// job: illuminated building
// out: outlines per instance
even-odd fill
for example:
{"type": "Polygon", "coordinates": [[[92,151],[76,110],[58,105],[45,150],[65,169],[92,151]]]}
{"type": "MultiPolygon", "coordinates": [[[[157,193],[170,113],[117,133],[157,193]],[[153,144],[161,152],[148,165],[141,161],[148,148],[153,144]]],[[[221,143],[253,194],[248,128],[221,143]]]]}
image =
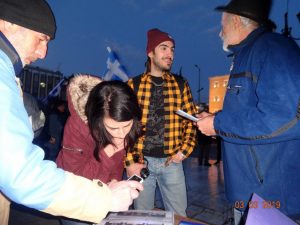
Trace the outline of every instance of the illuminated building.
{"type": "Polygon", "coordinates": [[[209,112],[212,113],[213,113],[222,109],[225,95],[227,88],[228,83],[229,75],[221,75],[223,76],[218,76],[210,77],[209,80],[209,112]]]}

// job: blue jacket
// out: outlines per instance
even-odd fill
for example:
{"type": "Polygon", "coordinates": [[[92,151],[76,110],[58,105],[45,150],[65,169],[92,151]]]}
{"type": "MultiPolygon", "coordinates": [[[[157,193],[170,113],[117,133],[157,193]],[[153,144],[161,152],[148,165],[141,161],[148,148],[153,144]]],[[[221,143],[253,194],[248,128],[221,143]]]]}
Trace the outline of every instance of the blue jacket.
{"type": "Polygon", "coordinates": [[[224,101],[223,110],[216,115],[214,122],[214,127],[223,140],[223,157],[226,195],[232,203],[242,202],[246,204],[254,192],[260,195],[267,201],[277,201],[277,208],[289,215],[300,213],[300,125],[299,121],[300,115],[300,50],[298,45],[290,39],[278,34],[268,32],[263,28],[259,28],[254,31],[241,43],[229,48],[233,53],[233,59],[227,91],[224,101]]]}

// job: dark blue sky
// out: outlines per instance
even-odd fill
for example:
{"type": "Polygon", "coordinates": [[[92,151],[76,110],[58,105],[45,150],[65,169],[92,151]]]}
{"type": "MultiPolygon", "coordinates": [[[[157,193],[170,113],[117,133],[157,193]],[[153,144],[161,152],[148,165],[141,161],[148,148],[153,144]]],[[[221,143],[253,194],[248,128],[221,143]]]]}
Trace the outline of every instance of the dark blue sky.
{"type": "MultiPolygon", "coordinates": [[[[90,0],[48,0],[55,14],[58,27],[55,40],[49,43],[48,57],[42,61],[38,61],[35,65],[52,70],[59,70],[66,76],[76,73],[87,73],[102,76],[105,72],[108,53],[105,47],[109,46],[117,53],[121,63],[125,66],[130,77],[144,72],[146,37],[147,31],[152,28],[158,28],[171,34],[176,41],[175,58],[172,70],[176,73],[182,67],[183,74],[190,83],[195,101],[198,100],[198,70],[195,66],[196,63],[201,69],[201,87],[205,89],[201,93],[201,101],[208,101],[208,77],[212,76],[228,74],[230,62],[222,48],[222,44],[219,37],[221,13],[214,11],[214,7],[227,4],[228,0],[90,0]]],[[[289,8],[289,24],[292,28],[292,34],[300,38],[300,24],[296,16],[300,9],[300,0],[274,0],[271,17],[276,23],[278,33],[284,26],[284,14],[289,8]]]]}

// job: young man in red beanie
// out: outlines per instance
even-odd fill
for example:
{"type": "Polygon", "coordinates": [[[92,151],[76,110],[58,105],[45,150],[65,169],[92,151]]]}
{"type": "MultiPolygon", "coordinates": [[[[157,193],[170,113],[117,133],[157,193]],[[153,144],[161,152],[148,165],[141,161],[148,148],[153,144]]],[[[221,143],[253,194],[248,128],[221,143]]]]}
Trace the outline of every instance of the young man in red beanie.
{"type": "Polygon", "coordinates": [[[143,112],[142,123],[145,128],[145,135],[139,139],[132,152],[128,154],[126,163],[128,176],[130,176],[135,173],[139,173],[144,164],[138,163],[139,160],[148,162],[149,176],[144,182],[144,190],[139,197],[134,203],[135,208],[147,210],[154,208],[155,192],[156,184],[158,184],[164,203],[165,209],[172,211],[182,216],[186,216],[187,201],[185,179],[182,163],[183,160],[188,157],[195,147],[196,139],[196,132],[191,121],[182,118],[175,113],[176,110],[181,109],[193,115],[196,111],[191,92],[188,83],[184,78],[174,75],[170,72],[174,57],[175,41],[170,35],[157,29],[152,29],[148,31],[148,41],[146,51],[148,57],[145,73],[128,81],[129,85],[136,91],[143,112]]]}
{"type": "Polygon", "coordinates": [[[108,186],[98,180],[92,181],[57,168],[54,162],[44,160],[44,151],[32,143],[33,134],[28,116],[24,106],[20,88],[17,81],[17,76],[24,66],[46,56],[48,42],[55,37],[56,23],[51,9],[45,0],[0,0],[0,93],[0,196],[0,225],[8,224],[9,204],[9,199],[32,208],[56,215],[64,216],[97,223],[107,215],[108,211],[127,210],[133,199],[138,196],[138,191],[143,189],[140,183],[133,181],[112,182],[108,186]]]}

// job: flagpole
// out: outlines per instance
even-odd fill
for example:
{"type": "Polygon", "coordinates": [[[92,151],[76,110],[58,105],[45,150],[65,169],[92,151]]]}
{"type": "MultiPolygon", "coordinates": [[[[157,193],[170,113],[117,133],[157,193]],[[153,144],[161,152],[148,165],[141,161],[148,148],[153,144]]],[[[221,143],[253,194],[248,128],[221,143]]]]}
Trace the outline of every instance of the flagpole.
{"type": "Polygon", "coordinates": [[[198,91],[197,89],[198,95],[198,103],[200,106],[201,101],[200,94],[201,90],[200,81],[201,83],[200,72],[200,68],[197,64],[193,65],[197,68],[198,72],[198,91]]]}

